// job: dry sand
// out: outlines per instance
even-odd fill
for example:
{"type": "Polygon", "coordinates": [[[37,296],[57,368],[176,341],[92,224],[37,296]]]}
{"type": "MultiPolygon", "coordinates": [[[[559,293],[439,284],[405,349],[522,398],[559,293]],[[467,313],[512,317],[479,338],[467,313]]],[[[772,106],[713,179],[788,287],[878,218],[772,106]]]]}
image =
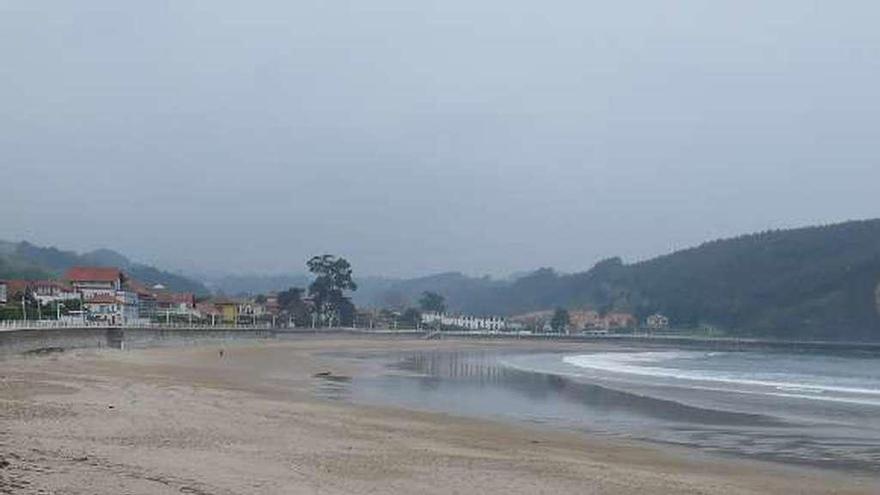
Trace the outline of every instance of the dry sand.
{"type": "Polygon", "coordinates": [[[221,360],[217,345],[126,351],[79,351],[50,356],[0,360],[0,493],[129,494],[463,493],[551,494],[822,493],[880,493],[877,479],[746,460],[715,457],[694,451],[597,438],[588,435],[438,414],[362,406],[316,398],[315,391],[322,381],[312,374],[328,370],[338,374],[371,373],[353,361],[328,356],[323,352],[483,346],[512,346],[524,344],[342,338],[289,340],[228,345],[221,360]]]}

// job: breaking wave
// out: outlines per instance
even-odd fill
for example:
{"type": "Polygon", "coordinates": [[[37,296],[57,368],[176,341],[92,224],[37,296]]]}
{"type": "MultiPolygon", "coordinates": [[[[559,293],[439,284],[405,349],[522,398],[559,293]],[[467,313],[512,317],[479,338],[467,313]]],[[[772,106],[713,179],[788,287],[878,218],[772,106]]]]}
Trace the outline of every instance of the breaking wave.
{"type": "Polygon", "coordinates": [[[840,364],[833,371],[816,355],[814,373],[804,373],[802,360],[797,373],[787,371],[785,363],[781,363],[769,355],[756,358],[754,354],[738,362],[741,353],[677,351],[656,352],[613,352],[568,356],[562,358],[565,363],[586,370],[631,378],[638,377],[664,381],[695,388],[725,390],[815,400],[824,400],[880,406],[880,381],[873,377],[859,377],[852,371],[841,373],[840,364]],[[716,369],[720,360],[724,361],[724,369],[716,369]]]}

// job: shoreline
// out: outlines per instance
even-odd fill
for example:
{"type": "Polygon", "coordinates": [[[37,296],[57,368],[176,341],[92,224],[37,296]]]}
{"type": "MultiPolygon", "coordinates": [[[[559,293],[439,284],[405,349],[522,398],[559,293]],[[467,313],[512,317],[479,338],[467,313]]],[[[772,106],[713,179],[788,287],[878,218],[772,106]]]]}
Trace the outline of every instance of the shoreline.
{"type": "Polygon", "coordinates": [[[345,353],[473,348],[548,349],[579,345],[562,342],[386,339],[354,335],[318,336],[303,334],[297,339],[224,342],[225,356],[219,358],[217,342],[129,351],[80,350],[48,356],[0,359],[0,413],[6,432],[0,435],[0,457],[10,464],[0,471],[0,488],[17,487],[24,493],[65,490],[69,493],[337,493],[376,491],[388,493],[445,493],[474,491],[514,493],[700,493],[877,493],[877,478],[714,455],[694,450],[536,426],[382,406],[370,406],[319,398],[318,391],[327,382],[313,375],[328,371],[341,378],[381,372],[344,357],[345,353]]]}
{"type": "Polygon", "coordinates": [[[641,346],[663,348],[686,348],[722,351],[759,351],[838,352],[864,352],[880,354],[880,342],[779,340],[739,337],[703,337],[691,335],[663,334],[618,334],[603,336],[580,334],[519,334],[504,332],[447,331],[435,333],[412,329],[408,330],[339,328],[324,329],[255,327],[222,325],[212,326],[146,326],[142,327],[92,326],[68,326],[37,328],[16,328],[0,329],[0,358],[47,349],[118,348],[131,344],[140,347],[175,344],[174,339],[190,341],[194,338],[202,337],[207,340],[238,338],[283,339],[293,337],[314,336],[324,338],[375,338],[477,341],[493,342],[572,343],[618,346],[641,346]]]}

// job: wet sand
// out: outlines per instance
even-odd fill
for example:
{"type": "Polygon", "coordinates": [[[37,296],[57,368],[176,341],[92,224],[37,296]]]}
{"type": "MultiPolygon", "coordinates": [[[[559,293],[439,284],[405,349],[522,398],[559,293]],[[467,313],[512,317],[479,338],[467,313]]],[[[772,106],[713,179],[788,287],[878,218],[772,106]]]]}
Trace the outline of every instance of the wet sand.
{"type": "Polygon", "coordinates": [[[879,493],[879,480],[840,473],[709,455],[698,451],[599,438],[580,433],[384,407],[363,406],[320,398],[321,389],[334,381],[381,372],[358,360],[346,359],[336,354],[397,350],[520,347],[561,348],[568,344],[546,343],[432,341],[346,337],[226,344],[221,358],[218,345],[126,351],[75,351],[49,356],[0,360],[0,493],[116,494],[435,493],[604,493],[611,494],[754,493],[879,493]],[[314,376],[329,371],[333,378],[314,376]]]}

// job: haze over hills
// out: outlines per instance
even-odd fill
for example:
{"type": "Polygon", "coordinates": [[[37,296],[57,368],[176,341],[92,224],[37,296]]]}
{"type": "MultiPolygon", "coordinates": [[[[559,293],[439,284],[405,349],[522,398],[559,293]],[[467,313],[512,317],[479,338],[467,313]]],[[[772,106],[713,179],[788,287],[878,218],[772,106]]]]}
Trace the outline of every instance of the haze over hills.
{"type": "MultiPolygon", "coordinates": [[[[445,295],[450,311],[484,315],[509,315],[558,307],[631,312],[641,319],[657,311],[669,316],[677,327],[713,326],[734,335],[813,339],[880,340],[880,219],[787,230],[771,231],[712,242],[630,265],[617,258],[603,260],[587,271],[565,275],[546,267],[509,280],[470,276],[451,272],[410,279],[374,277],[356,278],[360,289],[352,295],[355,303],[362,307],[402,309],[416,304],[423,291],[433,291],[445,295]]],[[[135,262],[112,250],[98,250],[83,254],[20,243],[0,242],[0,278],[42,278],[58,275],[72,265],[120,266],[132,276],[147,283],[162,283],[173,290],[208,295],[209,289],[230,295],[264,293],[294,287],[306,287],[311,279],[305,274],[267,276],[255,275],[230,275],[201,282],[135,262]]]]}
{"type": "Polygon", "coordinates": [[[54,247],[39,247],[27,242],[14,242],[0,241],[0,279],[22,278],[27,279],[42,279],[59,277],[71,266],[108,266],[121,268],[130,276],[148,285],[161,284],[174,291],[181,292],[189,292],[199,295],[206,295],[210,292],[203,283],[147,265],[133,262],[123,255],[108,249],[101,249],[81,254],[71,251],[60,250],[54,247]]]}
{"type": "Polygon", "coordinates": [[[358,306],[402,308],[415,305],[423,291],[435,291],[445,296],[451,311],[487,315],[509,315],[558,307],[632,312],[641,319],[655,311],[668,315],[677,327],[713,326],[734,335],[791,338],[858,340],[880,340],[880,219],[795,229],[770,231],[716,241],[629,265],[619,258],[606,259],[587,271],[565,275],[546,267],[527,274],[502,280],[485,277],[472,277],[452,272],[410,279],[371,277],[358,279],[360,288],[353,296],[358,306]]]}
{"type": "MultiPolygon", "coordinates": [[[[376,276],[356,277],[358,290],[351,294],[356,305],[363,307],[403,309],[416,303],[423,291],[441,292],[447,294],[452,307],[460,307],[471,294],[495,287],[501,287],[510,282],[505,279],[492,279],[488,277],[470,277],[457,272],[449,272],[408,279],[376,276]]],[[[304,273],[287,275],[281,274],[275,275],[241,274],[203,277],[206,285],[215,292],[230,295],[253,295],[283,290],[293,287],[306,288],[311,281],[311,277],[304,273]]]]}
{"type": "Polygon", "coordinates": [[[307,287],[311,278],[304,274],[286,274],[268,275],[246,274],[228,274],[200,277],[213,292],[232,296],[265,294],[271,292],[285,290],[291,287],[307,287]]]}
{"type": "Polygon", "coordinates": [[[634,264],[625,264],[619,257],[602,261],[588,271],[566,275],[544,268],[509,282],[500,282],[454,274],[397,282],[374,298],[374,304],[389,300],[416,301],[421,290],[434,290],[446,296],[451,310],[477,314],[513,314],[561,306],[571,308],[591,308],[603,312],[614,310],[633,312],[641,319],[654,312],[665,313],[678,326],[711,325],[736,335],[795,338],[880,341],[880,219],[806,228],[766,232],[713,242],[634,264]]]}

